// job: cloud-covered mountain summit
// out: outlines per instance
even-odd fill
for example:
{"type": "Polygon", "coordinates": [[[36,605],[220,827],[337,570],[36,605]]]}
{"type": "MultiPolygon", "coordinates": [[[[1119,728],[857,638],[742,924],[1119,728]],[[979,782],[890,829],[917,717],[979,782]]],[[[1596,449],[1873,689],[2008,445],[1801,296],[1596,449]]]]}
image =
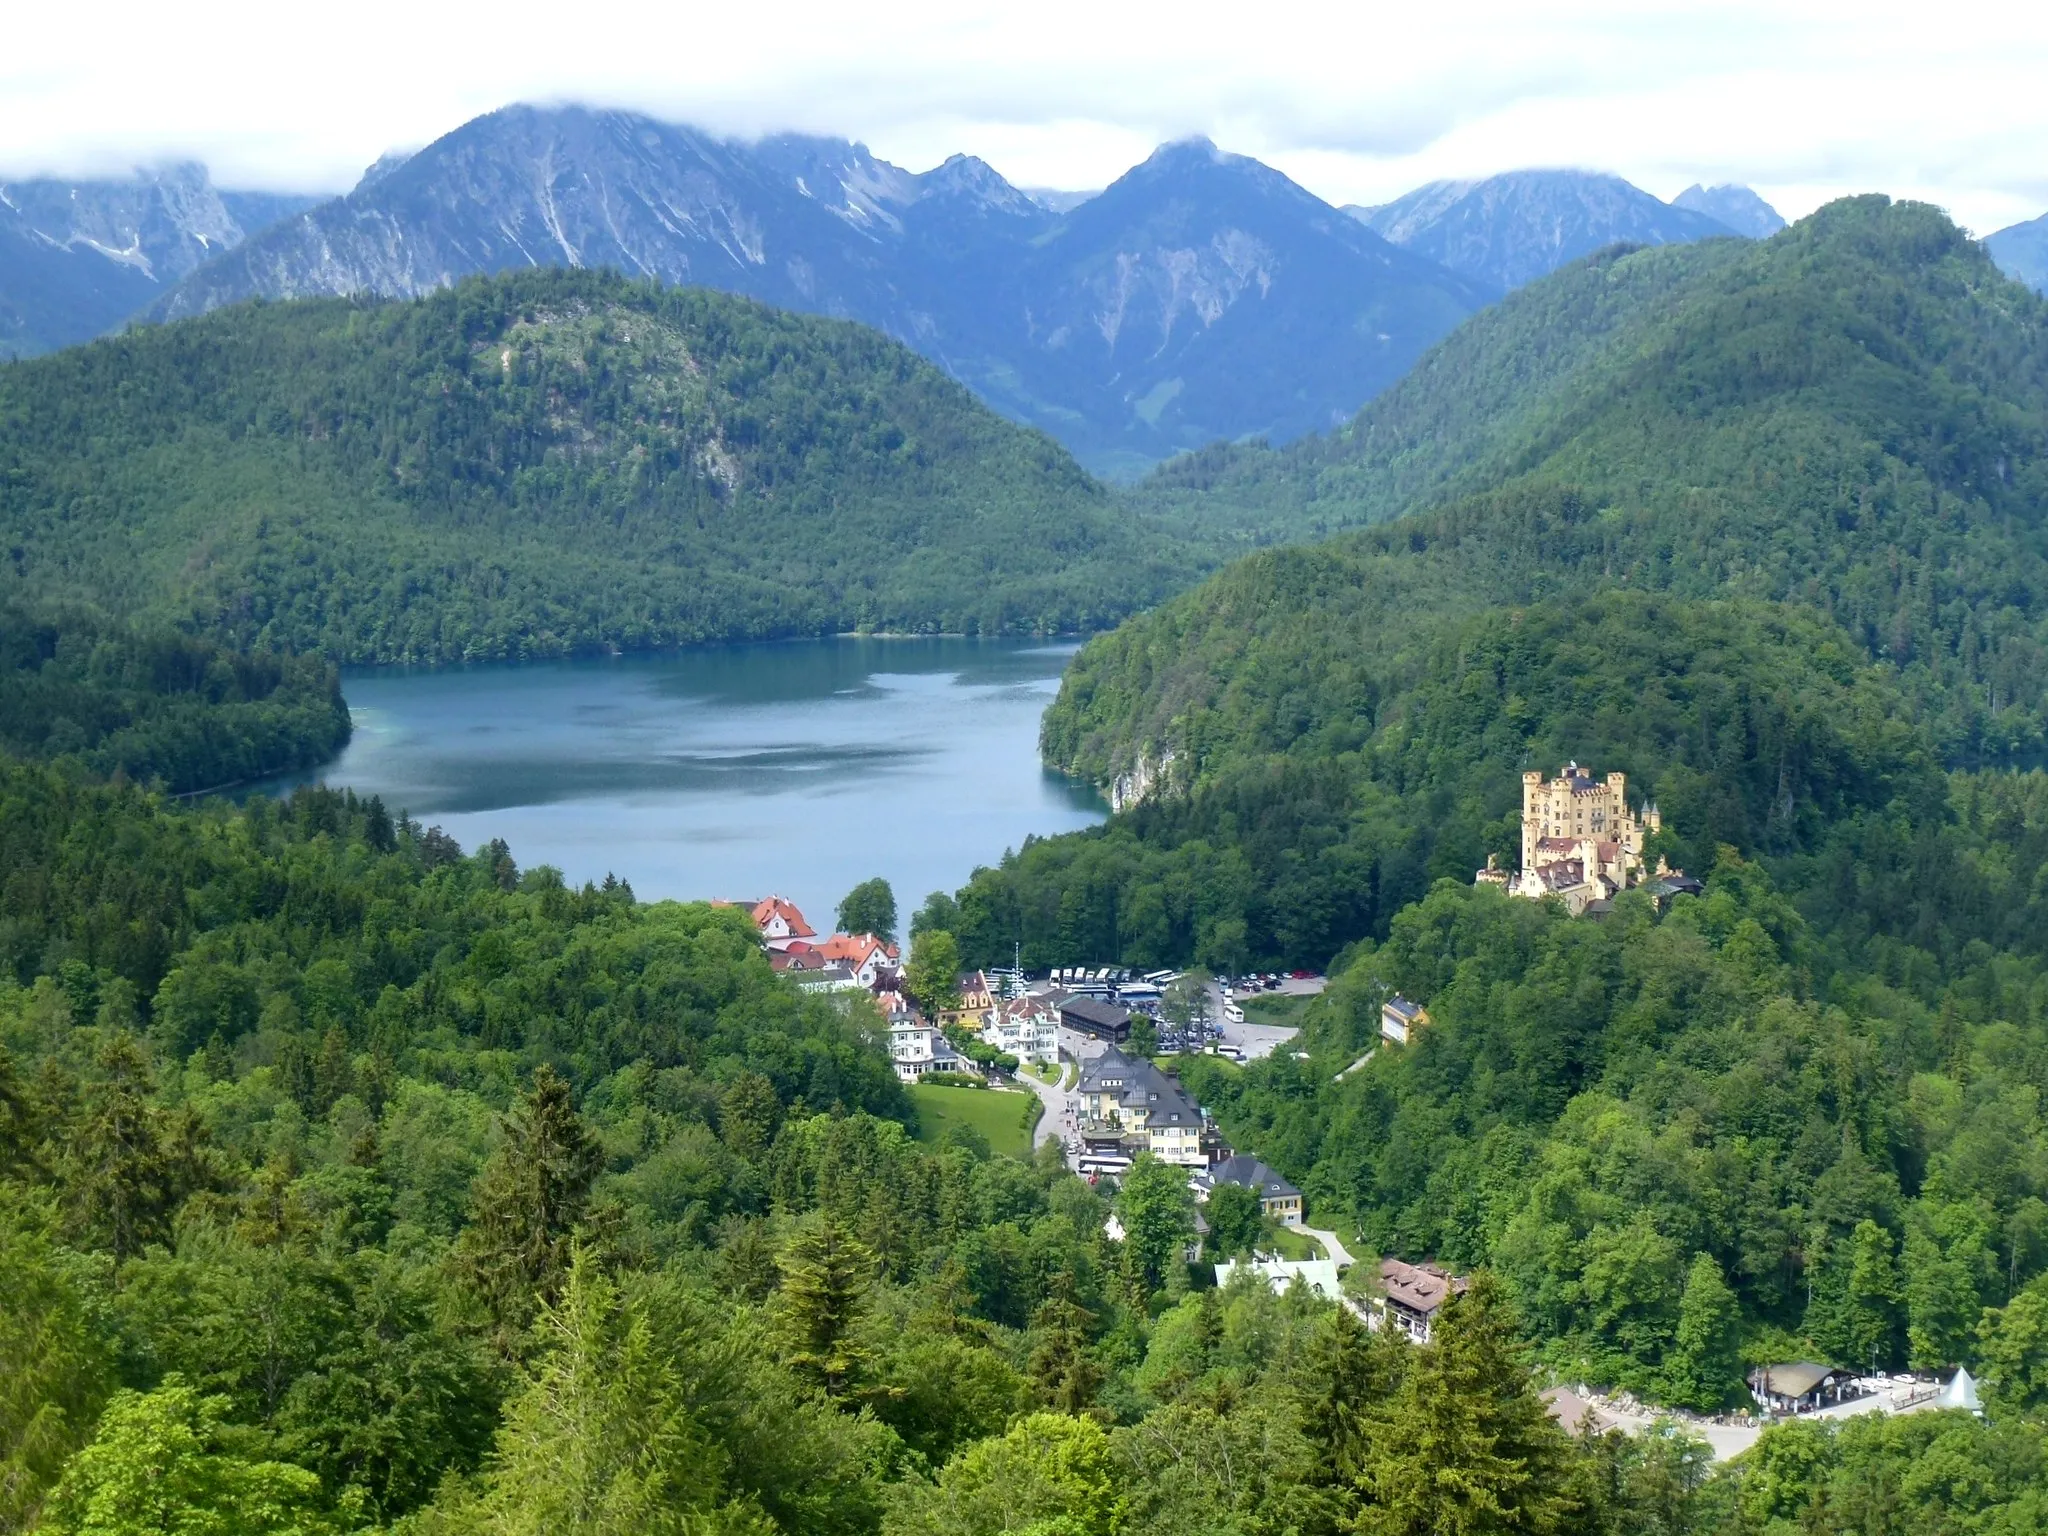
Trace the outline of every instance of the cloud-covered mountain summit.
{"type": "Polygon", "coordinates": [[[179,162],[117,179],[70,181],[46,178],[0,184],[0,358],[34,355],[88,338],[124,321],[204,261],[239,244],[250,233],[316,200],[275,194],[216,189],[203,166],[179,162]]]}

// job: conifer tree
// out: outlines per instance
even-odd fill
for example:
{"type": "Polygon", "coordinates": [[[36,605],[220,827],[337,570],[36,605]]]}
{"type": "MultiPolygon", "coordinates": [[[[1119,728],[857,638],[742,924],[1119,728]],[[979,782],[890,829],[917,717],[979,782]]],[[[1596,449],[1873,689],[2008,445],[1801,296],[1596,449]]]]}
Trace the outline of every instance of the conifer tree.
{"type": "Polygon", "coordinates": [[[316,1117],[323,1117],[340,1098],[355,1091],[354,1075],[347,1033],[337,1025],[329,1028],[324,1034],[318,1056],[313,1065],[312,1112],[316,1117]]]}
{"type": "Polygon", "coordinates": [[[707,1529],[703,1516],[720,1501],[724,1456],[691,1414],[689,1383],[645,1314],[579,1249],[571,1258],[559,1301],[545,1308],[539,1329],[544,1349],[521,1393],[508,1405],[475,1521],[477,1529],[498,1536],[693,1536],[707,1529]]]}
{"type": "Polygon", "coordinates": [[[152,1242],[167,1241],[175,1207],[198,1179],[193,1127],[176,1123],[149,1102],[154,1086],[148,1062],[135,1036],[122,1033],[110,1039],[95,1058],[100,1077],[88,1090],[84,1111],[72,1127],[64,1155],[66,1188],[73,1231],[111,1253],[118,1265],[152,1242]]]}
{"type": "Polygon", "coordinates": [[[36,1144],[40,1138],[39,1119],[27,1088],[21,1079],[6,1048],[0,1045],[0,1179],[27,1168],[34,1162],[36,1144]]]}
{"type": "Polygon", "coordinates": [[[1319,1324],[1293,1367],[1292,1382],[1303,1432],[1317,1451],[1317,1481],[1327,1486],[1353,1484],[1363,1469],[1375,1422],[1398,1392],[1414,1350],[1392,1328],[1369,1330],[1348,1307],[1340,1306],[1319,1324]]]}
{"type": "Polygon", "coordinates": [[[1505,1297],[1490,1273],[1475,1274],[1467,1292],[1447,1302],[1433,1327],[1431,1341],[1418,1351],[1386,1421],[1370,1439],[1360,1480],[1363,1502],[1355,1525],[1361,1536],[1482,1536],[1511,1532],[1533,1535],[1566,1529],[1576,1506],[1567,1489],[1569,1461],[1564,1432],[1551,1421],[1522,1360],[1505,1297]]]}
{"type": "Polygon", "coordinates": [[[741,1072],[729,1083],[719,1102],[719,1131],[726,1145],[737,1155],[757,1162],[773,1138],[780,1107],[772,1083],[757,1072],[741,1072]]]}
{"type": "Polygon", "coordinates": [[[1739,1304],[1712,1256],[1703,1252],[1694,1258],[1683,1293],[1673,1343],[1664,1363],[1664,1392],[1670,1403],[1707,1412],[1719,1410],[1731,1400],[1741,1381],[1740,1338],[1741,1315],[1739,1304]]]}
{"type": "Polygon", "coordinates": [[[301,1036],[295,1032],[286,1037],[277,1054],[276,1077],[281,1090],[304,1110],[311,1114],[316,1100],[316,1085],[314,1061],[301,1036]]]}
{"type": "Polygon", "coordinates": [[[201,1066],[208,1081],[216,1083],[233,1081],[235,1074],[233,1055],[220,1029],[215,1029],[210,1035],[203,1050],[201,1066]]]}
{"type": "Polygon", "coordinates": [[[1087,1332],[1095,1317],[1073,1299],[1071,1276],[1064,1272],[1056,1277],[1052,1291],[1033,1316],[1033,1328],[1039,1337],[1027,1364],[1028,1378],[1041,1403],[1056,1412],[1071,1415],[1083,1413],[1091,1407],[1104,1377],[1101,1368],[1087,1352],[1087,1332]]]}
{"type": "Polygon", "coordinates": [[[846,1394],[871,1365],[869,1354],[854,1335],[875,1270],[875,1257],[830,1217],[820,1216],[798,1231],[779,1258],[782,1279],[777,1306],[788,1364],[836,1397],[846,1394]]]}
{"type": "Polygon", "coordinates": [[[567,1083],[545,1064],[537,1070],[532,1089],[506,1118],[503,1143],[475,1185],[470,1220],[457,1250],[457,1266],[490,1304],[502,1327],[517,1330],[532,1318],[538,1304],[554,1298],[567,1268],[572,1236],[588,1212],[590,1188],[602,1165],[602,1152],[575,1112],[567,1083]]]}

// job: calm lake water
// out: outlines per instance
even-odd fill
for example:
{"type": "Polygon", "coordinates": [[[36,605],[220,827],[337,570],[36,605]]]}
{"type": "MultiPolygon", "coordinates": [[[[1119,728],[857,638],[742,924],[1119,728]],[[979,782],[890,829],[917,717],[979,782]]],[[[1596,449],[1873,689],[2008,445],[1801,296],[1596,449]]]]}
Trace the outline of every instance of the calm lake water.
{"type": "Polygon", "coordinates": [[[1074,645],[1037,642],[842,639],[731,647],[565,662],[349,672],[343,681],[356,726],[350,748],[312,777],[383,797],[388,806],[442,827],[468,849],[501,836],[522,868],[552,863],[574,884],[616,872],[642,897],[753,899],[774,891],[798,903],[823,932],[839,899],[859,880],[880,874],[894,885],[904,921],[931,890],[955,890],[978,864],[992,863],[1026,837],[1088,827],[1107,813],[1095,792],[1040,767],[1036,731],[1074,645]]]}

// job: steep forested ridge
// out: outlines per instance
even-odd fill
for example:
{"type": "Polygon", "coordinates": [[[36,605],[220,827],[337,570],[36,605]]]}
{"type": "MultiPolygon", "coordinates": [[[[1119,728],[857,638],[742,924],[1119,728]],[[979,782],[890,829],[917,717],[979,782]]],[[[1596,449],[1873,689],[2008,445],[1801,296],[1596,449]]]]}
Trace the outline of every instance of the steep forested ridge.
{"type": "Polygon", "coordinates": [[[1385,554],[1405,623],[1439,605],[1521,602],[1607,585],[1793,600],[1824,610],[1872,655],[1894,663],[1957,761],[2038,761],[2048,720],[2048,521],[2048,305],[1998,273],[1981,248],[1932,208],[1873,197],[1836,202],[1770,240],[1605,254],[1529,287],[1462,328],[1339,434],[1276,452],[1237,448],[1194,457],[1154,478],[1146,498],[1213,526],[1287,538],[1403,518],[1350,540],[1357,557],[1385,554]]]}
{"type": "Polygon", "coordinates": [[[475,280],[418,302],[253,304],[0,368],[0,515],[10,538],[5,581],[37,594],[170,617],[244,645],[356,660],[442,660],[871,628],[986,632],[1097,627],[1152,600],[1180,579],[1186,563],[1043,436],[1004,424],[913,354],[856,325],[777,313],[742,300],[574,271],[475,280]]]}

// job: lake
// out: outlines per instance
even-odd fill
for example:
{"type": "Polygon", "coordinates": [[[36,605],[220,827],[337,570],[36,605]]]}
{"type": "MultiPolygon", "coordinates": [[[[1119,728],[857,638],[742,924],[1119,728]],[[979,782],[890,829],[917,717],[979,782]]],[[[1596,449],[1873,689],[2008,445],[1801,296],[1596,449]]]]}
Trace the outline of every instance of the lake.
{"type": "Polygon", "coordinates": [[[521,868],[551,863],[575,884],[617,873],[642,897],[754,899],[774,891],[794,901],[826,932],[838,901],[857,881],[880,874],[895,887],[904,924],[929,891],[957,889],[977,865],[994,862],[1028,835],[1064,832],[1102,821],[1107,808],[1092,790],[1041,768],[1037,726],[1075,645],[1030,641],[852,638],[711,648],[559,662],[351,671],[343,676],[356,734],[342,756],[309,777],[374,795],[455,837],[466,849],[503,837],[521,868]]]}

